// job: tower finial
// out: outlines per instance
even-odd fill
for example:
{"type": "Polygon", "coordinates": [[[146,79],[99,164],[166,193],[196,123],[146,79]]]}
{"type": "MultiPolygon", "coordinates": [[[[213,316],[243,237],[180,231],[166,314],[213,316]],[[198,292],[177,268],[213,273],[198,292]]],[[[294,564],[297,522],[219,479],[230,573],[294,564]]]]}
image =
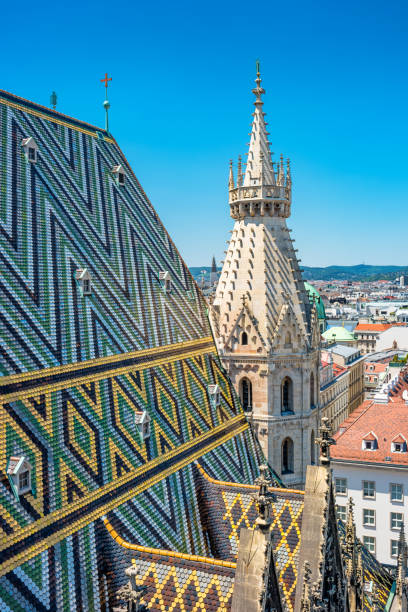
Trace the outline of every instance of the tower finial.
{"type": "Polygon", "coordinates": [[[106,114],[105,121],[105,128],[106,132],[109,132],[109,122],[108,111],[110,107],[110,103],[108,99],[108,85],[111,80],[112,82],[112,77],[108,78],[108,73],[105,73],[105,77],[103,79],[99,80],[104,83],[105,87],[105,100],[103,103],[103,105],[105,109],[106,114]]]}
{"type": "Polygon", "coordinates": [[[237,177],[237,187],[242,186],[242,181],[243,177],[242,172],[242,159],[240,154],[238,157],[237,177]]]}
{"type": "Polygon", "coordinates": [[[283,154],[280,155],[280,160],[278,177],[278,181],[277,181],[279,185],[284,186],[285,180],[284,165],[283,154]]]}
{"type": "Polygon", "coordinates": [[[50,97],[50,103],[54,111],[55,109],[56,111],[57,99],[57,95],[55,91],[53,91],[50,97]]]}
{"type": "Polygon", "coordinates": [[[233,169],[232,164],[233,164],[232,160],[230,160],[229,165],[229,190],[230,190],[234,189],[235,185],[234,184],[234,180],[233,169]]]}
{"type": "Polygon", "coordinates": [[[287,186],[291,186],[291,171],[290,162],[290,158],[287,158],[287,167],[286,178],[286,182],[287,186]]]}
{"type": "Polygon", "coordinates": [[[270,527],[271,521],[270,508],[272,500],[272,496],[268,489],[271,485],[268,466],[265,464],[259,465],[259,477],[255,479],[255,484],[259,486],[259,491],[252,496],[257,505],[258,511],[258,517],[256,520],[257,527],[262,530],[266,530],[270,527]]]}
{"type": "Polygon", "coordinates": [[[321,419],[321,424],[319,432],[320,436],[314,442],[320,446],[320,465],[327,467],[330,467],[330,446],[337,443],[331,436],[331,428],[329,425],[329,420],[326,416],[321,419]]]}
{"type": "Polygon", "coordinates": [[[261,98],[261,97],[265,92],[265,90],[261,87],[260,66],[260,62],[258,58],[256,61],[256,71],[257,77],[255,80],[257,87],[252,90],[252,91],[256,97],[255,103],[254,101],[255,106],[264,104],[261,98]]]}

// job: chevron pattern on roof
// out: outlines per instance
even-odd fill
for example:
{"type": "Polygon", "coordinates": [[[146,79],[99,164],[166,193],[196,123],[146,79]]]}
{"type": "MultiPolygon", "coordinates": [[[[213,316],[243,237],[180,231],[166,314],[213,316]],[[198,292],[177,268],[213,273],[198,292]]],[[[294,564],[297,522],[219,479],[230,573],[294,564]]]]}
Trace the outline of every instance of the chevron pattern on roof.
{"type": "Polygon", "coordinates": [[[101,519],[106,513],[123,534],[145,546],[163,547],[193,554],[206,554],[207,542],[200,523],[199,505],[191,463],[200,456],[214,476],[250,483],[257,474],[257,449],[233,389],[220,364],[208,323],[205,301],[115,140],[105,131],[0,91],[0,254],[4,272],[1,277],[0,428],[0,533],[0,606],[2,610],[43,612],[107,610],[107,601],[113,601],[111,578],[102,553],[101,519]],[[9,456],[26,456],[32,468],[31,489],[16,499],[6,473],[9,456]],[[150,435],[143,440],[134,417],[145,410],[150,418],[150,435]],[[21,141],[32,137],[37,147],[36,161],[30,161],[21,141]],[[125,183],[120,185],[112,169],[119,164],[125,171],[125,183]],[[220,390],[220,403],[214,402],[207,387],[217,384],[220,390]],[[84,278],[90,278],[90,288],[82,285],[84,278]],[[163,284],[164,272],[171,285],[163,284]]]}

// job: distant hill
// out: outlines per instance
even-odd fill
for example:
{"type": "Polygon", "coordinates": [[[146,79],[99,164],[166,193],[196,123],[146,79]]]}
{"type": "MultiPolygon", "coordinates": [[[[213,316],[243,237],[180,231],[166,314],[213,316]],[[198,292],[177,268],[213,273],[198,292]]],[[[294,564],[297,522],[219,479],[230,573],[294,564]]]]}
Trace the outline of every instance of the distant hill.
{"type": "Polygon", "coordinates": [[[309,267],[305,266],[303,276],[305,280],[350,280],[354,281],[367,280],[393,280],[403,273],[408,274],[408,266],[377,266],[360,264],[362,265],[348,266],[309,267]]]}
{"type": "MultiPolygon", "coordinates": [[[[392,280],[404,273],[408,275],[408,266],[376,266],[360,264],[362,265],[348,266],[309,267],[303,266],[303,279],[308,280],[350,280],[354,281],[367,280],[371,281],[384,279],[385,280],[392,280]]],[[[203,266],[201,267],[191,267],[190,270],[196,280],[201,278],[202,271],[206,271],[206,277],[209,277],[211,266],[203,266]]],[[[216,268],[220,271],[222,268],[216,268]]]]}

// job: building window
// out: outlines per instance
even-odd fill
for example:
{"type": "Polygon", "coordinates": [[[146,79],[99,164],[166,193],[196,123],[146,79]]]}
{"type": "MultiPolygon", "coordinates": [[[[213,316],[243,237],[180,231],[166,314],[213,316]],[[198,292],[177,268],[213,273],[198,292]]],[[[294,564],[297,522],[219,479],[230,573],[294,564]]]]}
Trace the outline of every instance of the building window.
{"type": "Polygon", "coordinates": [[[112,173],[118,185],[123,186],[125,183],[125,176],[126,178],[125,172],[122,165],[117,165],[112,168],[112,173]]]}
{"type": "Polygon", "coordinates": [[[246,411],[252,411],[252,385],[251,381],[246,378],[242,378],[240,382],[240,395],[243,408],[246,411]]]}
{"type": "Polygon", "coordinates": [[[391,524],[391,529],[396,529],[400,530],[403,525],[403,514],[401,513],[397,513],[393,512],[390,514],[391,524]]]}
{"type": "Polygon", "coordinates": [[[376,541],[375,537],[369,536],[363,536],[363,543],[365,547],[371,554],[375,555],[376,547],[376,541]]]}
{"type": "Polygon", "coordinates": [[[362,447],[363,445],[363,450],[376,450],[376,441],[374,440],[363,440],[363,442],[362,447]]]}
{"type": "Polygon", "coordinates": [[[75,277],[78,282],[83,296],[91,295],[92,291],[91,284],[91,276],[87,268],[82,268],[75,271],[75,277]]]}
{"type": "Polygon", "coordinates": [[[28,470],[21,472],[19,475],[19,491],[22,492],[27,491],[30,487],[30,472],[28,470]]]}
{"type": "Polygon", "coordinates": [[[363,481],[363,496],[366,498],[375,498],[375,482],[373,481],[363,481]]]}
{"type": "Polygon", "coordinates": [[[38,147],[35,141],[32,137],[30,137],[22,140],[22,146],[24,150],[24,152],[28,161],[32,163],[36,163],[37,161],[37,153],[38,147]]]}
{"type": "Polygon", "coordinates": [[[219,384],[212,384],[208,386],[208,390],[210,398],[210,401],[213,406],[214,407],[218,407],[220,404],[221,400],[221,396],[220,389],[218,385],[219,384]]]}
{"type": "Polygon", "coordinates": [[[31,477],[32,467],[28,460],[25,456],[10,456],[7,466],[6,471],[13,493],[17,500],[19,500],[19,495],[31,491],[31,477]]]}
{"type": "Polygon", "coordinates": [[[292,344],[291,334],[288,332],[287,331],[285,338],[284,348],[291,348],[292,344]]]}
{"type": "Polygon", "coordinates": [[[391,540],[390,553],[391,557],[398,557],[399,553],[400,546],[399,545],[399,540],[391,540]]]}
{"type": "Polygon", "coordinates": [[[347,495],[347,479],[345,478],[335,478],[335,490],[336,494],[343,495],[347,495]]]}
{"type": "Polygon", "coordinates": [[[282,444],[282,474],[288,474],[294,472],[294,455],[293,442],[290,438],[286,438],[282,444]]]}
{"type": "Polygon", "coordinates": [[[288,412],[293,413],[293,383],[290,377],[285,377],[282,382],[281,389],[281,413],[286,413],[288,412]]]}
{"type": "Polygon", "coordinates": [[[170,293],[171,291],[171,277],[169,271],[160,271],[159,274],[159,280],[163,289],[166,293],[170,293]]]}
{"type": "Polygon", "coordinates": [[[363,525],[372,527],[375,526],[375,510],[371,509],[363,509],[363,525]]]}
{"type": "Polygon", "coordinates": [[[244,345],[248,345],[248,336],[246,332],[243,332],[241,336],[241,344],[244,345]]]}
{"type": "Polygon", "coordinates": [[[347,517],[347,513],[346,506],[339,506],[339,504],[336,508],[337,518],[342,521],[345,522],[346,522],[347,517]]]}
{"type": "Polygon", "coordinates": [[[315,388],[314,375],[312,371],[310,378],[310,404],[311,408],[314,407],[315,403],[315,388]]]}
{"type": "Polygon", "coordinates": [[[398,452],[403,453],[401,452],[406,452],[406,442],[400,439],[400,440],[394,442],[394,440],[391,444],[391,452],[398,452]]]}
{"type": "Polygon", "coordinates": [[[391,501],[394,502],[403,502],[403,485],[398,483],[391,483],[390,486],[390,491],[391,501]]]}
{"type": "Polygon", "coordinates": [[[135,413],[135,423],[138,431],[143,441],[150,437],[150,423],[151,419],[147,411],[139,411],[135,413]]]}

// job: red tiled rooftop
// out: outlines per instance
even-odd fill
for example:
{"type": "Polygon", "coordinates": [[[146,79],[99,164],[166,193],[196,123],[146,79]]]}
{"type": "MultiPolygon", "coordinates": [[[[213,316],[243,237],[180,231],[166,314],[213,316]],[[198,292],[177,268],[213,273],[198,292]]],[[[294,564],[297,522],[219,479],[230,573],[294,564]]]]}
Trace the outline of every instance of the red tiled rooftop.
{"type": "Polygon", "coordinates": [[[378,374],[382,372],[386,371],[388,364],[386,363],[369,362],[365,362],[365,373],[368,374],[378,374]]]}
{"type": "Polygon", "coordinates": [[[334,436],[336,444],[331,447],[331,455],[333,459],[340,459],[362,461],[369,463],[401,464],[408,465],[408,452],[402,453],[391,453],[391,444],[399,434],[408,437],[408,405],[403,401],[386,404],[377,404],[370,400],[366,400],[341,424],[339,430],[334,436]],[[372,431],[377,438],[377,448],[373,450],[362,450],[362,441],[372,431]],[[385,461],[385,457],[390,457],[391,461],[385,461]]]}
{"type": "MultiPolygon", "coordinates": [[[[333,363],[333,372],[335,377],[336,377],[342,374],[347,371],[347,368],[345,368],[335,363],[333,363]]],[[[322,367],[325,367],[329,365],[329,364],[330,363],[323,360],[321,362],[322,367]]]]}
{"type": "Polygon", "coordinates": [[[384,331],[388,329],[394,325],[390,324],[386,324],[364,323],[358,323],[354,330],[355,331],[368,331],[372,332],[377,331],[384,331]]]}
{"type": "Polygon", "coordinates": [[[363,440],[372,441],[378,440],[377,439],[377,438],[375,434],[374,435],[372,431],[369,432],[363,436],[363,440]]]}

